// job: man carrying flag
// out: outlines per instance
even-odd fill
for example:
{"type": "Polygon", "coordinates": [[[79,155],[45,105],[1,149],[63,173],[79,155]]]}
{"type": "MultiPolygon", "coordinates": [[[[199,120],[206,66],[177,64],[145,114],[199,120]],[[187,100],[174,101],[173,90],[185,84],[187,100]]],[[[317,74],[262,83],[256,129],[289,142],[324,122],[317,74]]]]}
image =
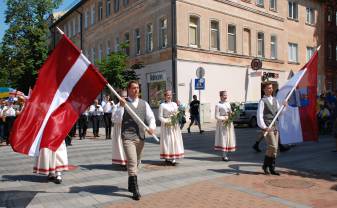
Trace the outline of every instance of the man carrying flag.
{"type": "Polygon", "coordinates": [[[70,40],[62,32],[62,37],[53,51],[39,71],[39,75],[31,95],[25,106],[24,110],[16,120],[13,127],[10,139],[10,143],[14,151],[32,156],[39,156],[33,171],[38,173],[49,174],[49,179],[53,179],[57,183],[61,183],[61,171],[66,170],[68,164],[66,148],[65,149],[64,140],[78,118],[93,101],[107,84],[106,80],[101,76],[90,62],[70,40]]]}

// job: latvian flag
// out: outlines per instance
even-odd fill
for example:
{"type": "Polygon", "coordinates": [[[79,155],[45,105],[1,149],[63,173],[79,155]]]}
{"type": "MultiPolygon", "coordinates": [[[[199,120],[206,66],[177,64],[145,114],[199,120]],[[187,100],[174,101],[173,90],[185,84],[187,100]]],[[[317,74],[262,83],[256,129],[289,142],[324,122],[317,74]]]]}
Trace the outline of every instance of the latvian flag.
{"type": "Polygon", "coordinates": [[[31,95],[27,101],[23,111],[15,121],[10,137],[10,143],[14,151],[33,156],[37,156],[41,148],[48,148],[55,152],[63,141],[81,114],[93,101],[102,90],[107,83],[100,73],[94,67],[90,62],[70,40],[64,34],[61,39],[42,67],[39,71],[39,75],[31,95]]]}
{"type": "Polygon", "coordinates": [[[296,87],[296,89],[292,94],[288,101],[288,105],[284,111],[280,115],[278,121],[278,126],[280,134],[281,142],[283,144],[297,143],[305,141],[318,141],[318,130],[316,114],[317,79],[318,50],[316,51],[306,65],[297,73],[278,91],[277,96],[278,101],[282,104],[292,88],[296,87]]]}

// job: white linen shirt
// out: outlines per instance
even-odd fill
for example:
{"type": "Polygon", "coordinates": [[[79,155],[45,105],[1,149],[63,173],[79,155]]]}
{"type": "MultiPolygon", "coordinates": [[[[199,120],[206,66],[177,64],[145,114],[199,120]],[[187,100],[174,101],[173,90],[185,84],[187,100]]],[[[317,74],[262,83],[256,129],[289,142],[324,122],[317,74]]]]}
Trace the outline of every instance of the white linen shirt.
{"type": "MultiPolygon", "coordinates": [[[[263,117],[264,107],[264,103],[261,99],[258,105],[257,114],[257,122],[258,126],[262,129],[265,129],[269,127],[265,124],[263,117]]],[[[273,98],[275,97],[271,96],[264,96],[265,99],[266,97],[268,101],[272,106],[273,102],[273,98]]],[[[277,106],[278,111],[280,107],[278,100],[275,98],[277,106]]]]}

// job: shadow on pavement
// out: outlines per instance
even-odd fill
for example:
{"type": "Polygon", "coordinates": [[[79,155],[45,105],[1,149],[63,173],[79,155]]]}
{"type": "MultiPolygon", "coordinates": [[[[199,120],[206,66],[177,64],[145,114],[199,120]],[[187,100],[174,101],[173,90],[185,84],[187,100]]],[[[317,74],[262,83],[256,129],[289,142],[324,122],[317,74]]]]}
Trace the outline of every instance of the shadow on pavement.
{"type": "Polygon", "coordinates": [[[85,192],[95,194],[105,195],[110,196],[114,196],[127,197],[131,198],[131,195],[130,195],[118,193],[115,192],[123,191],[127,191],[126,189],[117,187],[117,186],[96,185],[95,185],[91,185],[93,186],[85,186],[81,187],[77,186],[70,187],[69,192],[70,193],[78,193],[85,192]]]}
{"type": "Polygon", "coordinates": [[[15,207],[27,207],[34,198],[38,193],[44,193],[46,192],[30,191],[26,191],[12,190],[10,191],[0,191],[0,207],[4,207],[8,208],[15,207]]]}
{"type": "Polygon", "coordinates": [[[116,164],[91,164],[89,165],[81,165],[79,166],[83,169],[92,170],[96,169],[103,170],[120,171],[125,171],[120,165],[116,164]]]}
{"type": "Polygon", "coordinates": [[[42,175],[3,175],[2,178],[5,179],[1,181],[23,181],[32,182],[45,183],[49,182],[47,181],[47,177],[42,175]]]}

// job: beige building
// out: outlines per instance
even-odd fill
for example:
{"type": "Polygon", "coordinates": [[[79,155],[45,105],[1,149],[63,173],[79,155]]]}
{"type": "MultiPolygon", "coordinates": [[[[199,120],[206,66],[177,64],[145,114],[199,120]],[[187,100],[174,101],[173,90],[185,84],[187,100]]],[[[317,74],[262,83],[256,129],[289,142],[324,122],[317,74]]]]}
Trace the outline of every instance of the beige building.
{"type": "MultiPolygon", "coordinates": [[[[324,19],[319,17],[324,7],[316,0],[113,0],[82,0],[52,25],[60,27],[82,50],[84,54],[93,62],[101,59],[111,52],[118,50],[122,42],[129,42],[129,48],[130,64],[143,62],[145,67],[137,70],[140,79],[143,99],[148,100],[152,107],[156,108],[162,98],[163,90],[171,88],[182,103],[189,103],[193,94],[200,95],[202,106],[202,120],[207,121],[213,119],[214,106],[218,101],[218,91],[227,89],[229,96],[229,100],[238,102],[259,100],[261,96],[261,83],[268,72],[270,81],[274,82],[276,87],[285,83],[291,71],[295,72],[303,66],[313,53],[316,47],[322,43],[324,19]],[[195,90],[196,69],[201,67],[205,70],[205,90],[195,90]],[[259,58],[263,63],[262,68],[256,72],[249,67],[253,58],[259,58]]],[[[324,68],[319,65],[319,90],[324,89],[324,68]]],[[[320,60],[323,59],[324,53],[320,53],[320,60]]]]}

